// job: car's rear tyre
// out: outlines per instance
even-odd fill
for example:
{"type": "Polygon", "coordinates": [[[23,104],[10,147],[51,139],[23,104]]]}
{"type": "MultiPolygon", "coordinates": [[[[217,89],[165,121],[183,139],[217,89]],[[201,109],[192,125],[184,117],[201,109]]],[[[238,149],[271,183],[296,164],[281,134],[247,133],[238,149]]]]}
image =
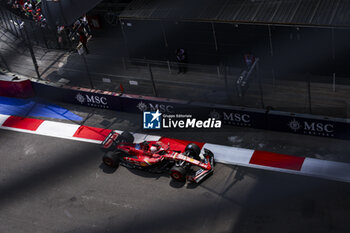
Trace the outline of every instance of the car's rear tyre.
{"type": "Polygon", "coordinates": [[[120,135],[123,141],[127,143],[133,143],[134,141],[134,137],[130,132],[126,131],[125,131],[120,135]]]}
{"type": "Polygon", "coordinates": [[[185,149],[185,152],[188,152],[190,156],[192,156],[194,159],[199,160],[200,160],[200,159],[199,155],[201,150],[199,146],[198,145],[194,143],[191,143],[187,145],[185,149]]]}
{"type": "Polygon", "coordinates": [[[185,169],[183,167],[173,166],[170,171],[170,175],[173,180],[178,181],[185,181],[186,177],[186,173],[187,173],[185,169]]]}
{"type": "Polygon", "coordinates": [[[119,159],[118,154],[112,151],[108,151],[110,152],[105,153],[102,159],[104,164],[110,167],[114,167],[115,168],[119,166],[119,161],[120,163],[119,159]]]}

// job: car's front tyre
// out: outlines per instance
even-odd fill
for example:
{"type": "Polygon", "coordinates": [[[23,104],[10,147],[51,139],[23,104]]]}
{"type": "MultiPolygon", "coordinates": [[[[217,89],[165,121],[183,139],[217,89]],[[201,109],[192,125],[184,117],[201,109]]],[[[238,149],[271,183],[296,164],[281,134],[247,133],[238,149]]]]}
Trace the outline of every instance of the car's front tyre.
{"type": "Polygon", "coordinates": [[[177,166],[173,166],[170,171],[170,175],[173,180],[178,181],[185,181],[186,179],[186,169],[185,169],[182,167],[177,166]]]}

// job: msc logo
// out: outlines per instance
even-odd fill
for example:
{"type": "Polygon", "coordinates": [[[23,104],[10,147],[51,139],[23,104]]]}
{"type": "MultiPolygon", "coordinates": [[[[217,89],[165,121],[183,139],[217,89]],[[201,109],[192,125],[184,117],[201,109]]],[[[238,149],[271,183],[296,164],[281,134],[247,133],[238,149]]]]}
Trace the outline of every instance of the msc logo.
{"type": "Polygon", "coordinates": [[[334,127],[336,127],[332,124],[328,124],[320,122],[301,121],[301,122],[295,119],[292,119],[288,124],[289,128],[295,132],[301,131],[302,129],[304,134],[314,135],[325,136],[329,136],[333,137],[335,131],[334,127]]]}
{"type": "Polygon", "coordinates": [[[141,102],[138,103],[136,107],[141,111],[143,112],[148,110],[149,111],[154,111],[159,110],[163,112],[172,113],[174,108],[175,107],[171,105],[167,105],[155,103],[145,103],[141,101],[141,102]]]}
{"type": "Polygon", "coordinates": [[[78,102],[82,104],[85,104],[89,106],[96,107],[105,108],[109,108],[106,97],[103,97],[95,95],[91,95],[85,94],[85,97],[83,94],[79,93],[75,96],[75,97],[78,102]]]}
{"type": "Polygon", "coordinates": [[[156,112],[143,112],[143,128],[146,129],[160,129],[161,127],[161,114],[158,109],[156,112]]]}

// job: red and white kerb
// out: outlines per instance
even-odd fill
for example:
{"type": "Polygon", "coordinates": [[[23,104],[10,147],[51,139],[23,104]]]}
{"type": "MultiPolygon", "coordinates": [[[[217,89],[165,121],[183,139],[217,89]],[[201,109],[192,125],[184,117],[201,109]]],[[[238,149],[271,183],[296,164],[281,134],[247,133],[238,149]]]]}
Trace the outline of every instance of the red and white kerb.
{"type": "MultiPolygon", "coordinates": [[[[213,152],[216,162],[255,168],[273,171],[303,175],[328,179],[346,182],[350,182],[350,164],[316,159],[310,158],[287,155],[255,150],[239,148],[227,146],[174,139],[159,136],[134,133],[135,143],[146,141],[161,141],[166,144],[170,143],[173,150],[183,150],[187,144],[192,142],[197,144],[201,149],[206,148],[213,152]]],[[[55,137],[88,142],[93,143],[101,143],[109,134],[112,130],[81,125],[64,123],[23,117],[3,115],[0,114],[0,128],[15,131],[55,137]]],[[[118,133],[122,133],[122,131],[114,130],[118,133]]]]}

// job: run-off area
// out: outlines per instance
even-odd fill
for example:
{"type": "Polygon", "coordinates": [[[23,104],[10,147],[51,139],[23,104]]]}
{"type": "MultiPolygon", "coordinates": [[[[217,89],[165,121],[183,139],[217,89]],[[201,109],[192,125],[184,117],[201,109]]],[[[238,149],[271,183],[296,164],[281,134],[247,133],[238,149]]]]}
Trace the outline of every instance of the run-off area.
{"type": "Polygon", "coordinates": [[[105,167],[101,162],[102,153],[97,144],[62,139],[2,130],[0,130],[1,159],[0,166],[0,232],[83,232],[202,232],[342,232],[349,232],[350,227],[347,220],[350,209],[350,185],[346,183],[336,182],[302,176],[217,164],[213,175],[199,185],[173,182],[167,174],[156,175],[120,167],[115,170],[105,167]]]}

